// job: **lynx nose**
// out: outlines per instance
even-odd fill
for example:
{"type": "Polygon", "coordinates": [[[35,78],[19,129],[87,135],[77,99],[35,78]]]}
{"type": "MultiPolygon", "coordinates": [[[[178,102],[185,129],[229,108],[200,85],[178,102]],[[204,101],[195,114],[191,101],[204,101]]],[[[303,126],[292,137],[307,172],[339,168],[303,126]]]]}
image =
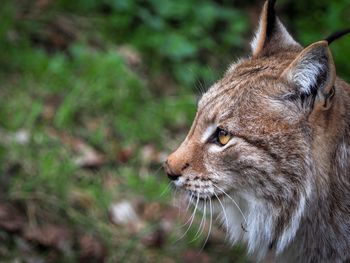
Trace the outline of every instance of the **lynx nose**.
{"type": "Polygon", "coordinates": [[[165,170],[170,180],[176,180],[180,177],[184,175],[185,171],[186,170],[190,168],[190,163],[189,152],[190,150],[187,143],[182,143],[178,149],[169,155],[164,165],[165,170]]]}
{"type": "Polygon", "coordinates": [[[182,174],[174,172],[171,168],[168,160],[167,159],[164,165],[164,168],[167,175],[170,180],[174,180],[178,179],[181,175],[182,174]]]}

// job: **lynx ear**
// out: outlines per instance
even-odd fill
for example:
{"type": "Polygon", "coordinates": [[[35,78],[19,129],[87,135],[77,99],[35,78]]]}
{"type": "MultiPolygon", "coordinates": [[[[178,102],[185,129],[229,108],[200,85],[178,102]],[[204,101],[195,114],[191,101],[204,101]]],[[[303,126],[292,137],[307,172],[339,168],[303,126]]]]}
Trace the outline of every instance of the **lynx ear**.
{"type": "Polygon", "coordinates": [[[291,36],[275,14],[275,0],[267,0],[264,5],[262,11],[260,18],[259,26],[254,38],[251,43],[252,52],[254,57],[260,56],[267,55],[280,51],[293,48],[302,48],[291,36]]]}
{"type": "Polygon", "coordinates": [[[305,48],[283,73],[282,76],[290,83],[294,84],[297,89],[297,93],[304,99],[310,98],[310,101],[317,103],[324,109],[328,109],[330,106],[332,98],[334,94],[334,86],[336,75],[334,63],[327,41],[319,41],[305,48]]]}

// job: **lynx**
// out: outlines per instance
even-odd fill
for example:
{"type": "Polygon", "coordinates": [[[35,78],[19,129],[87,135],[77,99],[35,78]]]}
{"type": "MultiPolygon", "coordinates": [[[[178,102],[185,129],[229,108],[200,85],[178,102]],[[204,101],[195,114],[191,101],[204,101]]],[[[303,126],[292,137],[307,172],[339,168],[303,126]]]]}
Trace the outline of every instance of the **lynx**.
{"type": "Polygon", "coordinates": [[[222,216],[222,222],[232,243],[240,241],[246,244],[248,252],[262,261],[267,254],[273,254],[277,262],[350,262],[350,85],[337,77],[329,45],[336,36],[312,44],[305,48],[295,41],[275,14],[273,1],[267,1],[264,5],[256,35],[252,42],[252,55],[231,65],[222,79],[212,86],[200,99],[197,112],[189,133],[177,150],[170,155],[165,163],[165,169],[169,178],[190,197],[190,201],[197,207],[222,216]]]}

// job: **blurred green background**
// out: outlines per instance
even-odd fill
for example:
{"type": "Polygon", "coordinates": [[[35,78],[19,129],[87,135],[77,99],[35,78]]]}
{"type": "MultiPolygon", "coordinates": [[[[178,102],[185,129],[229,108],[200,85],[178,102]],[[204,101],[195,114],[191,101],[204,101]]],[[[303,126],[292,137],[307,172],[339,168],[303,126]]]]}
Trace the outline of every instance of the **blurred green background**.
{"type": "MultiPolygon", "coordinates": [[[[243,55],[249,54],[249,43],[256,25],[263,1],[205,0],[55,0],[3,0],[0,8],[0,262],[218,262],[248,262],[243,248],[231,246],[224,242],[224,235],[218,227],[213,230],[207,243],[203,246],[209,228],[206,224],[202,236],[195,236],[201,219],[200,214],[195,217],[193,225],[185,236],[179,240],[188,226],[180,227],[190,218],[191,212],[186,212],[186,204],[171,190],[161,168],[163,160],[181,141],[189,128],[194,115],[198,96],[222,75],[231,62],[243,55]]],[[[323,0],[279,0],[277,4],[278,13],[297,40],[306,45],[323,38],[335,31],[350,25],[350,5],[348,0],[329,1],[323,0]]],[[[347,36],[331,45],[339,76],[350,81],[350,38],[347,36]]]]}

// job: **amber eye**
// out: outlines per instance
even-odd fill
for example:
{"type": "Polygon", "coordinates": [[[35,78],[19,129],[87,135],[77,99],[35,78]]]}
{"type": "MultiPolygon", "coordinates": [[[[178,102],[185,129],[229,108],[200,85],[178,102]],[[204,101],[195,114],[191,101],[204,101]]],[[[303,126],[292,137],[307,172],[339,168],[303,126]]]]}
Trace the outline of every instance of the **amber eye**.
{"type": "Polygon", "coordinates": [[[222,146],[223,144],[223,146],[227,144],[231,138],[231,136],[227,131],[223,130],[219,130],[217,136],[218,141],[222,146]]]}

